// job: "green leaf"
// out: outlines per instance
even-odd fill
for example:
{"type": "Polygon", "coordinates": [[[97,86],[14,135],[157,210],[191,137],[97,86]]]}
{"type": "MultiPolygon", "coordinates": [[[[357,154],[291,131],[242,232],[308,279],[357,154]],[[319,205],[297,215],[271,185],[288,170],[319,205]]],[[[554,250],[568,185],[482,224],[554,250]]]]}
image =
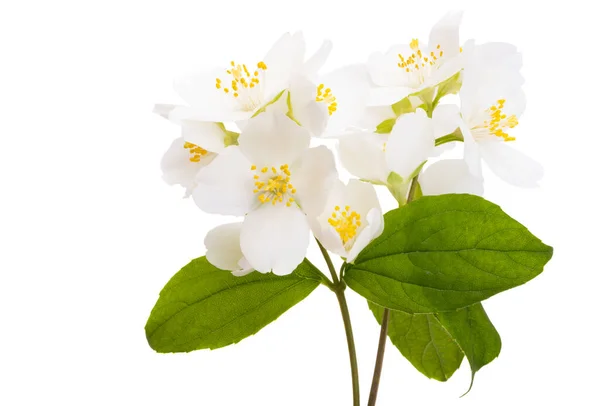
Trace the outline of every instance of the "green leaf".
{"type": "Polygon", "coordinates": [[[497,331],[489,319],[482,305],[480,303],[452,312],[441,313],[437,315],[438,320],[444,327],[454,338],[468,359],[471,369],[471,383],[467,392],[471,390],[475,374],[480,369],[498,357],[501,349],[501,339],[497,331]]]}
{"type": "Polygon", "coordinates": [[[178,272],[164,287],[156,304],[151,313],[145,328],[149,344],[156,352],[187,352],[205,348],[215,349],[235,343],[257,332],[310,294],[320,283],[305,276],[314,274],[313,265],[306,261],[300,264],[297,270],[286,276],[279,276],[254,272],[242,277],[233,276],[230,272],[221,270],[211,265],[204,256],[192,261],[178,272]]]}
{"type": "MultiPolygon", "coordinates": [[[[388,337],[406,359],[420,372],[426,376],[441,381],[447,381],[459,367],[464,356],[461,350],[452,337],[433,314],[412,314],[391,310],[388,325],[388,337]]],[[[384,309],[369,301],[369,306],[377,320],[381,325],[384,309]]]]}
{"type": "Polygon", "coordinates": [[[502,211],[498,206],[477,196],[449,194],[440,196],[425,196],[403,207],[388,212],[384,217],[385,227],[382,235],[370,243],[346,269],[345,280],[348,286],[367,299],[381,306],[410,313],[434,313],[454,310],[474,304],[503,291],[525,283],[540,274],[552,255],[552,248],[544,244],[522,225],[502,211]]]}

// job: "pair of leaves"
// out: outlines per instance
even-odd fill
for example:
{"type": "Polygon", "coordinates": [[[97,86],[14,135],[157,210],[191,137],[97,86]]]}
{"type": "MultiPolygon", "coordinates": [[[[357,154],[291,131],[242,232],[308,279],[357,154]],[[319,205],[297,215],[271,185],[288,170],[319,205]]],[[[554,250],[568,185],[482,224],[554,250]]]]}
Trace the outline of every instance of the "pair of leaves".
{"type": "MultiPolygon", "coordinates": [[[[437,314],[410,314],[398,311],[389,311],[388,337],[408,361],[418,370],[426,376],[441,381],[447,381],[460,366],[464,356],[466,356],[471,368],[472,373],[471,386],[476,372],[492,361],[499,355],[501,347],[501,340],[497,331],[489,319],[482,305],[478,303],[456,311],[437,314]]],[[[369,302],[369,306],[377,320],[381,325],[384,309],[376,304],[369,302]]]]}
{"type": "Polygon", "coordinates": [[[347,266],[343,279],[351,288],[369,300],[369,306],[377,319],[381,324],[384,308],[390,308],[388,336],[401,353],[421,372],[430,378],[445,381],[459,368],[464,354],[470,363],[473,379],[475,372],[498,356],[501,346],[501,338],[479,302],[497,293],[524,283],[538,275],[552,255],[552,248],[544,244],[522,225],[510,217],[497,206],[479,197],[470,195],[445,195],[423,197],[386,214],[384,233],[363,250],[353,264],[347,266]]]}
{"type": "Polygon", "coordinates": [[[164,287],[145,327],[149,344],[156,352],[187,352],[200,349],[215,349],[239,342],[242,339],[254,334],[306,297],[320,284],[321,274],[307,259],[290,275],[280,276],[255,272],[243,277],[232,276],[231,272],[221,270],[211,265],[204,256],[192,261],[178,272],[164,287]]]}

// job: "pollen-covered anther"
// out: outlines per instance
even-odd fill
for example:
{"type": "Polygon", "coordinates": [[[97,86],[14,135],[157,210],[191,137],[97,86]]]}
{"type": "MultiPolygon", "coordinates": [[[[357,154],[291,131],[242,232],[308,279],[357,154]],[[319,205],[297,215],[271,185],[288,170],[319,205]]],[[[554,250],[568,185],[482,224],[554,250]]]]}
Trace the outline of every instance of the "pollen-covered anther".
{"type": "Polygon", "coordinates": [[[186,142],[184,144],[184,148],[188,150],[190,155],[189,160],[192,162],[200,162],[202,156],[208,155],[208,151],[192,143],[186,142]]]}
{"type": "Polygon", "coordinates": [[[397,66],[408,73],[417,72],[428,66],[432,67],[437,64],[437,62],[443,55],[443,51],[438,43],[435,47],[435,49],[430,51],[429,54],[423,52],[420,48],[418,39],[413,39],[410,44],[410,47],[413,52],[407,56],[401,54],[397,54],[400,61],[397,66]]]}
{"type": "Polygon", "coordinates": [[[253,192],[258,195],[258,199],[261,204],[270,203],[275,206],[278,203],[285,203],[286,207],[290,207],[294,201],[293,195],[297,192],[291,182],[291,173],[289,169],[289,165],[285,164],[278,168],[265,166],[259,169],[256,165],[251,165],[251,170],[255,172],[254,179],[255,188],[253,192]]]}
{"type": "Polygon", "coordinates": [[[321,84],[317,86],[316,102],[323,102],[327,104],[329,115],[332,115],[337,109],[337,104],[336,97],[332,93],[330,88],[325,88],[325,84],[321,84]]]}
{"type": "MultiPolygon", "coordinates": [[[[261,81],[262,77],[261,73],[267,70],[267,65],[262,61],[257,64],[257,67],[252,73],[245,64],[236,64],[235,61],[231,61],[230,63],[231,67],[225,71],[231,77],[231,89],[235,98],[239,97],[241,89],[254,89],[261,81]]],[[[223,86],[223,80],[220,78],[216,78],[216,88],[219,90],[223,90],[225,94],[230,94],[230,88],[223,86]]]]}
{"type": "Polygon", "coordinates": [[[339,235],[344,245],[345,244],[356,236],[358,228],[361,226],[361,215],[351,210],[350,206],[345,206],[343,209],[339,206],[335,206],[334,210],[328,220],[328,222],[335,230],[339,235]]]}
{"type": "Polygon", "coordinates": [[[503,139],[506,142],[515,140],[515,138],[510,136],[503,130],[507,128],[513,128],[518,125],[518,118],[514,115],[507,116],[503,111],[506,100],[504,99],[499,99],[496,104],[486,110],[491,119],[484,122],[484,127],[492,134],[503,139]]]}

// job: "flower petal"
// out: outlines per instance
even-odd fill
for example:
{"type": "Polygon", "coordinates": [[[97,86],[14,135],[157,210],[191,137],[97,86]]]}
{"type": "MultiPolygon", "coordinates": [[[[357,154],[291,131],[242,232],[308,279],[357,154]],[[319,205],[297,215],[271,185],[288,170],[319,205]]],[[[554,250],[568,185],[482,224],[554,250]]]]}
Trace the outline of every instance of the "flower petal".
{"type": "Polygon", "coordinates": [[[542,166],[534,160],[521,152],[514,149],[502,141],[484,141],[479,143],[482,157],[486,163],[495,174],[506,182],[519,187],[536,187],[543,176],[544,171],[542,166]]]}
{"type": "Polygon", "coordinates": [[[220,110],[218,104],[209,109],[203,108],[180,106],[176,106],[169,112],[169,120],[177,123],[185,120],[192,121],[217,122],[235,122],[249,119],[253,113],[252,111],[241,111],[234,107],[228,107],[220,110]]]}
{"type": "Polygon", "coordinates": [[[319,213],[307,213],[311,228],[316,237],[327,250],[345,258],[347,254],[342,241],[338,233],[328,222],[330,217],[333,212],[336,205],[343,204],[344,198],[345,185],[341,181],[336,179],[332,184],[322,211],[319,213]]]}
{"type": "MultiPolygon", "coordinates": [[[[173,85],[175,90],[186,103],[191,106],[205,111],[208,117],[213,112],[217,114],[223,111],[233,110],[235,104],[233,98],[227,95],[222,91],[215,87],[217,78],[223,78],[226,73],[226,69],[222,68],[216,68],[206,71],[192,72],[181,75],[175,79],[173,85]]],[[[215,119],[214,121],[223,121],[215,119]]]]}
{"type": "Polygon", "coordinates": [[[198,185],[193,193],[194,202],[203,210],[210,213],[229,215],[243,215],[250,211],[256,202],[253,191],[254,187],[253,171],[251,171],[251,164],[241,152],[238,146],[230,146],[215,158],[211,164],[200,171],[196,179],[198,185]]]}
{"type": "Polygon", "coordinates": [[[308,77],[312,79],[317,77],[318,72],[322,67],[325,63],[331,52],[333,45],[330,40],[324,40],[320,48],[304,63],[303,73],[308,77]]]}
{"type": "Polygon", "coordinates": [[[465,161],[461,159],[448,159],[446,160],[441,160],[427,167],[419,177],[419,181],[424,195],[437,195],[453,193],[466,193],[483,196],[483,180],[471,174],[465,161]]]}
{"type": "Polygon", "coordinates": [[[217,155],[213,153],[209,153],[201,157],[200,162],[194,162],[190,161],[190,153],[188,149],[184,148],[185,141],[181,136],[173,141],[171,145],[164,155],[161,161],[161,167],[163,174],[163,179],[167,184],[172,185],[178,184],[184,187],[186,191],[185,197],[189,197],[196,186],[196,177],[200,170],[209,164],[217,155]]]}
{"type": "Polygon", "coordinates": [[[451,104],[445,104],[443,105],[438,105],[433,112],[432,118],[434,133],[434,137],[437,138],[450,134],[458,128],[460,123],[460,115],[458,106],[451,104]]]}
{"type": "Polygon", "coordinates": [[[367,225],[361,230],[347,256],[346,261],[350,263],[353,262],[360,252],[375,238],[382,234],[384,227],[383,215],[381,209],[377,207],[370,209],[366,216],[366,221],[367,225]]]}
{"type": "Polygon", "coordinates": [[[303,67],[305,50],[305,42],[301,32],[297,32],[293,34],[286,33],[277,41],[266,55],[263,60],[267,67],[265,74],[265,95],[268,99],[273,97],[282,90],[288,88],[290,80],[293,74],[300,71],[303,67]]]}
{"type": "Polygon", "coordinates": [[[218,123],[184,120],[182,123],[182,135],[185,141],[196,145],[210,151],[219,153],[225,149],[225,145],[224,142],[226,134],[224,127],[218,123]]]}
{"type": "Polygon", "coordinates": [[[153,113],[154,113],[166,119],[169,119],[169,115],[172,110],[176,107],[178,107],[176,105],[166,104],[156,104],[153,109],[153,113]]]}
{"type": "Polygon", "coordinates": [[[357,125],[359,120],[364,114],[370,91],[370,79],[365,65],[361,64],[357,64],[344,67],[336,70],[322,77],[320,81],[326,88],[330,88],[332,93],[335,98],[336,110],[332,112],[328,122],[326,132],[333,135],[338,134],[347,128],[357,125]]]}
{"type": "Polygon", "coordinates": [[[276,110],[262,113],[249,121],[240,135],[239,140],[239,146],[244,155],[254,164],[258,166],[278,166],[284,164],[290,164],[297,160],[310,144],[310,135],[308,131],[297,124],[284,114],[276,110]]]}
{"type": "Polygon", "coordinates": [[[225,270],[232,271],[234,275],[239,276],[249,273],[252,269],[251,267],[244,268],[239,265],[245,262],[244,256],[241,250],[240,243],[240,234],[242,226],[242,221],[236,223],[232,223],[220,225],[208,232],[205,238],[204,243],[206,247],[206,258],[211,264],[220,269],[225,270]]]}
{"type": "Polygon", "coordinates": [[[318,213],[322,211],[324,205],[329,192],[337,176],[334,158],[332,153],[326,146],[319,146],[319,147],[307,149],[298,160],[293,163],[290,167],[291,175],[291,181],[297,191],[296,199],[301,208],[307,213],[318,213]]]}
{"type": "Polygon", "coordinates": [[[399,59],[398,54],[409,55],[413,52],[408,45],[395,45],[384,54],[380,52],[376,52],[370,55],[367,63],[367,67],[372,80],[377,86],[390,87],[401,86],[412,87],[410,78],[405,71],[398,67],[399,59]]]}
{"type": "Polygon", "coordinates": [[[371,88],[368,98],[367,102],[368,106],[390,106],[406,97],[410,94],[414,92],[414,89],[409,87],[403,86],[391,86],[389,87],[381,87],[371,88]]]}
{"type": "Polygon", "coordinates": [[[391,133],[387,144],[385,153],[387,164],[390,170],[407,179],[418,166],[432,156],[435,146],[435,141],[432,120],[427,117],[426,113],[419,108],[415,113],[406,114],[399,117],[391,133]]]}
{"type": "Polygon", "coordinates": [[[450,11],[432,27],[430,34],[428,46],[432,50],[438,46],[439,44],[444,53],[444,57],[453,57],[459,54],[460,50],[459,33],[460,24],[462,17],[462,11],[450,11]]]}
{"type": "Polygon", "coordinates": [[[272,272],[278,275],[290,274],[304,259],[308,247],[310,232],[306,216],[299,208],[293,206],[275,205],[266,204],[248,214],[245,219],[242,227],[240,240],[242,252],[253,268],[262,273],[272,272]]]}
{"type": "Polygon", "coordinates": [[[359,178],[371,181],[385,183],[390,171],[386,164],[384,145],[388,138],[387,135],[371,133],[372,132],[358,132],[342,136],[339,140],[339,156],[343,166],[353,175],[359,178]]]}
{"type": "MultiPolygon", "coordinates": [[[[300,75],[294,75],[290,82],[289,97],[291,104],[291,109],[294,119],[298,121],[302,126],[307,128],[313,136],[320,136],[325,129],[329,116],[327,107],[324,103],[320,103],[315,100],[316,92],[316,85],[304,76],[300,75]]],[[[285,112],[287,113],[289,109],[287,100],[278,104],[285,104],[285,112]]]]}
{"type": "Polygon", "coordinates": [[[474,138],[470,130],[464,121],[461,120],[460,124],[460,128],[463,136],[464,142],[464,160],[468,167],[470,172],[474,177],[482,179],[483,175],[481,161],[481,155],[479,149],[479,145],[474,138]]]}

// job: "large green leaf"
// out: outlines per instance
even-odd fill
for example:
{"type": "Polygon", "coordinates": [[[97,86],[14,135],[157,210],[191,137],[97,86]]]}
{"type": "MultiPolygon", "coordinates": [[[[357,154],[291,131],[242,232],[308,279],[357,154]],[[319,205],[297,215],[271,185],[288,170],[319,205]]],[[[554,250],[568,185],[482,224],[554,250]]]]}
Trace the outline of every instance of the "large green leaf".
{"type": "MultiPolygon", "coordinates": [[[[388,326],[388,336],[392,342],[402,354],[415,368],[426,376],[441,381],[447,381],[459,367],[464,356],[460,348],[449,333],[440,323],[434,314],[411,314],[390,310],[388,326]]],[[[384,309],[369,301],[369,307],[381,325],[384,309]]]]}
{"type": "Polygon", "coordinates": [[[479,302],[495,294],[527,282],[542,272],[544,266],[552,256],[552,248],[544,244],[522,225],[502,211],[498,206],[479,197],[471,195],[451,195],[425,196],[407,205],[386,214],[384,232],[360,253],[353,264],[347,266],[344,276],[347,285],[367,299],[381,306],[410,313],[433,313],[456,310],[479,302]]]}
{"type": "Polygon", "coordinates": [[[441,313],[437,315],[438,320],[457,342],[468,359],[471,368],[472,376],[470,390],[473,383],[474,376],[477,371],[495,359],[499,355],[501,348],[501,339],[497,331],[489,319],[482,305],[480,303],[461,309],[457,311],[441,313]]]}
{"type": "Polygon", "coordinates": [[[163,289],[145,327],[149,344],[156,352],[187,352],[205,348],[215,349],[235,343],[257,332],[307,296],[319,285],[318,278],[319,273],[309,261],[304,261],[293,274],[284,276],[254,272],[242,277],[233,276],[230,272],[217,269],[208,262],[204,256],[192,261],[173,276],[163,289]]]}

